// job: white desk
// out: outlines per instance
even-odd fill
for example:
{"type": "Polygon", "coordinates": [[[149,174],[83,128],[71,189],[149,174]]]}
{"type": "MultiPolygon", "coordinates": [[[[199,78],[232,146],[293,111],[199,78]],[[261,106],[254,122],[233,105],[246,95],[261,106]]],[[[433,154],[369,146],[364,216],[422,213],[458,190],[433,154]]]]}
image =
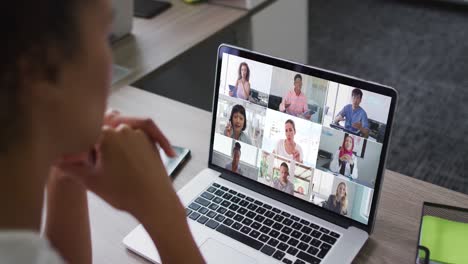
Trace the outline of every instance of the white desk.
{"type": "MultiPolygon", "coordinates": [[[[468,207],[468,196],[387,170],[385,175],[375,229],[369,240],[356,258],[355,263],[411,263],[416,253],[416,247],[421,210],[423,201],[429,201],[463,207],[468,207]]],[[[109,106],[119,110],[126,114],[151,117],[156,121],[173,143],[190,148],[192,152],[192,158],[175,178],[174,185],[176,189],[180,189],[201,170],[207,166],[209,142],[211,125],[211,113],[156,95],[132,87],[124,87],[114,91],[109,100],[109,106]]],[[[144,260],[127,251],[121,242],[125,235],[138,225],[137,221],[125,213],[118,212],[90,193],[90,211],[92,231],[94,263],[146,263],[144,260]]]]}

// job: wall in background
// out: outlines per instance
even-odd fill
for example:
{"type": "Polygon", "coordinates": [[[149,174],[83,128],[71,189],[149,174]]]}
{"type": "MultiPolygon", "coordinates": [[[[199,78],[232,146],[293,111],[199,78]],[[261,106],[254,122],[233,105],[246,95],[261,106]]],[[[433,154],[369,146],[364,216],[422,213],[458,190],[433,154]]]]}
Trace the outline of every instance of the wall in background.
{"type": "Polygon", "coordinates": [[[308,57],[308,1],[304,0],[278,0],[267,8],[252,17],[252,48],[256,51],[306,64],[308,57]]]}

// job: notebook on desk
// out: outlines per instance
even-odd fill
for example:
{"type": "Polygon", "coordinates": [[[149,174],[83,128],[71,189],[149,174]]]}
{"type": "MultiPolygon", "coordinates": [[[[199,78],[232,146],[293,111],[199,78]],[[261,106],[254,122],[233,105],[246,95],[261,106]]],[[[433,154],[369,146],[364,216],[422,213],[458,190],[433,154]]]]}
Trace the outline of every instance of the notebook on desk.
{"type": "MultiPolygon", "coordinates": [[[[397,97],[395,89],[329,71],[276,58],[227,45],[221,45],[218,50],[214,94],[210,149],[207,167],[177,193],[186,208],[187,219],[193,236],[207,263],[350,263],[365,243],[373,229],[397,97]],[[358,136],[353,136],[352,147],[347,141],[348,134],[334,128],[321,119],[306,119],[281,112],[269,105],[265,106],[230,96],[228,84],[240,78],[268,96],[281,97],[293,89],[301,96],[301,90],[308,101],[314,101],[323,109],[327,106],[336,112],[349,97],[349,87],[357,87],[388,103],[388,107],[377,109],[379,113],[368,113],[369,117],[378,116],[387,125],[383,143],[369,142],[358,136]],[[358,148],[362,155],[353,159],[362,180],[372,181],[371,187],[359,184],[335,175],[317,166],[318,153],[330,152],[333,158],[344,160],[345,154],[352,156],[355,151],[351,148],[358,148]],[[238,76],[241,63],[247,65],[245,72],[250,73],[238,76]],[[335,152],[341,146],[347,147],[348,152],[335,152]],[[328,85],[313,86],[317,81],[328,85]],[[299,74],[302,82],[296,82],[299,74]],[[219,124],[230,124],[223,127],[219,124]]],[[[160,262],[157,250],[141,224],[122,240],[130,250],[154,262],[160,262]]],[[[301,104],[302,97],[298,97],[293,103],[301,104]]],[[[349,166],[348,162],[339,162],[339,166],[349,166]]]]}

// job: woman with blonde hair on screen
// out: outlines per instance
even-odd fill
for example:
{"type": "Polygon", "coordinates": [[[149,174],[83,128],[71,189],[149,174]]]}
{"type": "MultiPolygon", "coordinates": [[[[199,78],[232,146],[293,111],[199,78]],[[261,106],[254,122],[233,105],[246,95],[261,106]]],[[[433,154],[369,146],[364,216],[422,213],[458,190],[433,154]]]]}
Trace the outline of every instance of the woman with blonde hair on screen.
{"type": "Polygon", "coordinates": [[[342,182],[338,184],[335,195],[330,195],[327,201],[324,205],[325,208],[334,212],[338,213],[342,215],[347,215],[347,206],[348,202],[347,195],[347,187],[345,183],[346,182],[342,182]]]}

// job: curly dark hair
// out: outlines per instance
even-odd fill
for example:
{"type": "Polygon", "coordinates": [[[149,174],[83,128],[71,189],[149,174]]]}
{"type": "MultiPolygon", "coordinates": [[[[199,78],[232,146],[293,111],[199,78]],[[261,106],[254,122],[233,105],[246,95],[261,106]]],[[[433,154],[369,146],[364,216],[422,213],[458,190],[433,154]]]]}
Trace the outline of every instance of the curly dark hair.
{"type": "Polygon", "coordinates": [[[0,17],[0,33],[2,37],[0,44],[0,56],[2,60],[0,67],[0,123],[5,124],[0,135],[0,152],[6,151],[13,141],[18,139],[21,132],[21,118],[23,114],[19,100],[19,95],[23,87],[23,81],[26,76],[39,77],[55,83],[61,62],[72,59],[78,49],[80,32],[79,23],[79,9],[90,0],[46,0],[42,1],[24,0],[4,1],[1,6],[4,11],[0,17]]]}

